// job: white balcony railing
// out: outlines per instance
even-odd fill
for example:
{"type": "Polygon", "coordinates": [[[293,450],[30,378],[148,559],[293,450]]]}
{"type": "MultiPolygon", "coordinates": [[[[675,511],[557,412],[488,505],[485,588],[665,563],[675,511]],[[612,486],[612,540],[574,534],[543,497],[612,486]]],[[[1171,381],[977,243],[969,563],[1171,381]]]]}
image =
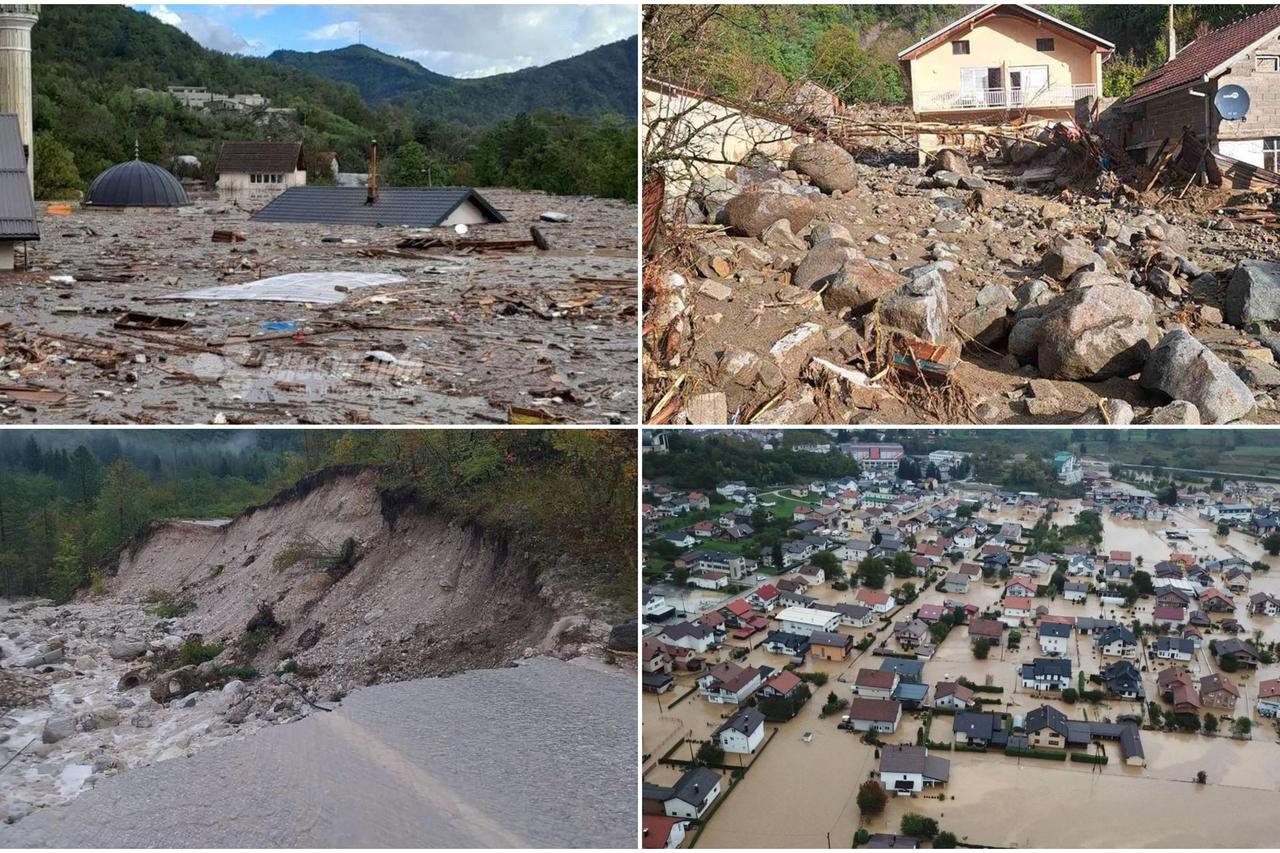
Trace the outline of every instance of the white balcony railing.
{"type": "Polygon", "coordinates": [[[915,101],[919,111],[980,110],[985,109],[1019,109],[1033,107],[1069,107],[1081,98],[1100,95],[1098,87],[1092,84],[1052,85],[1033,90],[1020,88],[936,91],[924,91],[916,93],[915,101]]]}

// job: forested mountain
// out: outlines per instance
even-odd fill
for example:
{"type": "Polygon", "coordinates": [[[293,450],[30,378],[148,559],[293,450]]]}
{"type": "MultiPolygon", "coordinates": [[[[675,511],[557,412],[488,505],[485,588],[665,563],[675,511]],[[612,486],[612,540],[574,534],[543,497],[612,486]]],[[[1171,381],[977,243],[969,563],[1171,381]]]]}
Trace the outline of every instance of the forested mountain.
{"type": "Polygon", "coordinates": [[[467,82],[432,74],[414,63],[381,54],[364,64],[389,80],[391,68],[418,81],[439,78],[441,103],[466,104],[466,110],[426,112],[410,97],[370,104],[355,83],[329,79],[272,59],[235,56],[203,48],[189,36],[147,14],[122,6],[94,5],[44,5],[33,33],[34,115],[36,134],[36,189],[39,198],[75,197],[101,169],[133,156],[136,141],[141,159],[170,167],[176,155],[194,155],[203,163],[199,176],[211,179],[221,143],[226,140],[300,139],[309,153],[335,151],[343,171],[366,170],[369,139],[377,138],[388,156],[385,178],[390,185],[429,173],[448,183],[510,186],[559,192],[634,198],[634,96],[613,116],[621,78],[635,73],[634,40],[628,70],[619,67],[612,78],[601,69],[608,57],[625,60],[626,51],[611,46],[519,75],[543,72],[547,87],[560,90],[541,100],[530,97],[522,77],[509,91],[502,81],[513,74],[467,82]],[[186,109],[164,91],[170,85],[202,86],[223,93],[261,93],[275,106],[293,108],[294,114],[213,114],[186,109]],[[539,130],[538,140],[517,147],[518,172],[481,154],[484,148],[510,146],[509,131],[498,126],[522,114],[539,130]],[[563,159],[599,152],[610,155],[585,169],[565,170],[563,159]],[[565,62],[584,75],[571,88],[555,69],[565,62]],[[398,152],[415,167],[395,169],[398,152]],[[448,94],[459,84],[466,94],[448,94]]]}
{"type": "Polygon", "coordinates": [[[483,78],[459,79],[437,74],[412,61],[388,55],[360,44],[324,52],[275,51],[268,59],[331,80],[353,84],[369,104],[396,103],[424,115],[465,124],[488,123],[517,113],[549,110],[574,115],[616,114],[634,120],[636,111],[637,40],[633,37],[543,66],[483,78]]]}
{"type": "MultiPolygon", "coordinates": [[[[838,93],[846,102],[905,103],[907,84],[896,58],[899,51],[976,7],[962,4],[901,5],[846,5],[718,6],[708,22],[697,28],[695,37],[664,44],[660,69],[646,63],[646,72],[679,77],[684,70],[693,74],[698,85],[732,98],[760,91],[761,81],[775,75],[780,80],[811,79],[838,93]]],[[[1104,66],[1106,95],[1123,95],[1153,66],[1163,62],[1168,54],[1165,40],[1168,6],[1155,4],[1038,4],[1038,8],[1117,44],[1116,55],[1104,66]]],[[[1199,32],[1230,24],[1259,10],[1259,6],[1247,4],[1206,4],[1175,7],[1175,27],[1180,45],[1187,45],[1199,32]]],[[[656,15],[671,14],[671,10],[657,10],[656,15]]]]}

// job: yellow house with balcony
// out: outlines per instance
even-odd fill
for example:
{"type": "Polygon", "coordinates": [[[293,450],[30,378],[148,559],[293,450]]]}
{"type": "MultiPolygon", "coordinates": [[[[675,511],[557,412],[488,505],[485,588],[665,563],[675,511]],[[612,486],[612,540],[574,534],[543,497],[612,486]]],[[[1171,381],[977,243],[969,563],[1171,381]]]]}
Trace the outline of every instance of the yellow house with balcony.
{"type": "MultiPolygon", "coordinates": [[[[897,55],[910,81],[912,111],[917,121],[959,124],[998,124],[1016,117],[1032,119],[1069,119],[1075,116],[1075,104],[1081,99],[1102,95],[1102,64],[1114,52],[1114,44],[1035,8],[1021,4],[987,4],[912,45],[897,55]]],[[[942,146],[942,138],[934,135],[920,137],[921,148],[928,152],[942,146]]]]}

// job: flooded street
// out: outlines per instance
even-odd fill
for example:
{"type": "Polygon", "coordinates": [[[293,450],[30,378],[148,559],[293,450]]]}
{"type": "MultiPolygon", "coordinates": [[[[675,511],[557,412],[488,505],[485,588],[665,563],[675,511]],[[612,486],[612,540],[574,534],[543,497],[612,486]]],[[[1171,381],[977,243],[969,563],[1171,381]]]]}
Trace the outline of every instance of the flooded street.
{"type": "MultiPolygon", "coordinates": [[[[1273,724],[1255,715],[1256,681],[1280,676],[1280,664],[1234,675],[1242,694],[1234,713],[1254,716],[1253,739],[1142,731],[1147,767],[1126,766],[1114,744],[1107,746],[1111,762],[1103,766],[1012,757],[1000,753],[931,752],[952,762],[944,796],[891,797],[885,813],[863,825],[855,800],[857,787],[878,769],[874,748],[835,727],[839,717],[820,719],[819,710],[830,692],[849,699],[849,682],[860,668],[879,668],[882,659],[867,651],[840,662],[807,660],[801,671],[824,671],[830,677],[794,720],[765,729],[778,732],[707,824],[696,846],[710,848],[847,847],[861,824],[872,832],[896,832],[903,813],[914,812],[937,818],[941,827],[969,844],[1014,847],[1206,847],[1271,845],[1280,798],[1280,747],[1273,724]],[[1193,781],[1204,770],[1208,784],[1193,781]]],[[[975,660],[965,628],[955,628],[925,665],[923,681],[930,686],[960,677],[1005,688],[993,709],[1022,714],[1048,702],[1075,719],[1114,720],[1122,714],[1144,714],[1144,704],[1109,697],[1097,705],[1068,705],[1020,687],[1017,667],[1039,656],[1034,627],[1023,627],[1020,649],[993,648],[987,661],[975,660]]],[[[1237,531],[1218,538],[1215,524],[1184,508],[1162,521],[1135,521],[1103,515],[1103,551],[1131,550],[1148,571],[1175,552],[1193,554],[1199,562],[1234,555],[1280,567],[1280,561],[1265,556],[1253,537],[1237,531]],[[1167,540],[1161,533],[1173,528],[1187,533],[1189,540],[1167,540]]],[[[736,707],[710,704],[696,694],[669,706],[694,685],[694,676],[679,672],[675,691],[643,699],[645,780],[669,785],[680,773],[656,760],[682,736],[704,740],[736,707]]],[[[1002,581],[975,582],[967,595],[945,594],[929,586],[912,605],[873,627],[878,643],[891,635],[892,623],[923,605],[956,598],[985,610],[1000,600],[1002,581]]],[[[1134,609],[1102,604],[1096,595],[1079,604],[1037,597],[1055,615],[1150,621],[1153,599],[1140,600],[1134,609]]],[[[1093,674],[1115,659],[1098,656],[1091,637],[1073,634],[1070,652],[1074,673],[1093,674]]],[[[1234,595],[1245,638],[1257,628],[1274,640],[1277,620],[1247,614],[1247,593],[1234,595]]],[[[1039,519],[1040,511],[1009,508],[979,514],[987,521],[1016,521],[1029,528],[1039,519]]],[[[884,736],[886,743],[914,743],[922,718],[905,711],[896,733],[884,736]]],[[[1148,696],[1156,696],[1158,666],[1148,642],[1138,662],[1148,696]]],[[[1280,595],[1280,571],[1256,572],[1248,592],[1267,591],[1280,595]]],[[[952,744],[951,717],[937,716],[931,725],[930,740],[952,744]]],[[[751,665],[785,666],[787,659],[754,647],[747,658],[751,665]]],[[[827,602],[852,601],[853,591],[837,592],[825,584],[806,593],[827,602]]],[[[1197,678],[1215,671],[1206,645],[1189,667],[1197,678]]],[[[1052,520],[1061,526],[1072,522],[1081,503],[1067,500],[1052,520]]],[[[729,646],[708,656],[710,662],[728,659],[729,646]]],[[[839,630],[860,639],[868,630],[843,627],[839,630]]],[[[916,535],[924,543],[936,533],[928,529],[916,535]]]]}
{"type": "Polygon", "coordinates": [[[539,657],[511,668],[473,671],[449,678],[385,684],[356,690],[331,713],[318,713],[295,724],[267,727],[253,736],[206,750],[190,758],[142,767],[99,784],[67,805],[40,810],[12,826],[0,826],[0,847],[624,847],[635,843],[635,677],[539,657]]]}

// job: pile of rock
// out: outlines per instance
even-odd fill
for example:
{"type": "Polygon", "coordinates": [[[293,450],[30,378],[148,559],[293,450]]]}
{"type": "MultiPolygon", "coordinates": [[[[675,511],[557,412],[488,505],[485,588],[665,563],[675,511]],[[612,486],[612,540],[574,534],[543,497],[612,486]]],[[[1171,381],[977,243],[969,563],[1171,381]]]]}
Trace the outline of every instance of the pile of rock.
{"type": "MultiPolygon", "coordinates": [[[[1222,238],[1252,247],[1266,244],[1217,222],[1190,223],[1121,202],[1083,203],[1067,192],[1053,202],[971,166],[962,156],[945,150],[928,170],[891,165],[872,170],[832,143],[816,141],[795,148],[784,168],[758,155],[693,189],[689,217],[725,228],[698,241],[699,256],[687,277],[670,273],[666,302],[655,309],[679,331],[674,364],[711,377],[714,389],[699,388],[673,420],[704,424],[736,422],[759,411],[759,422],[806,422],[820,416],[843,422],[876,422],[893,402],[866,377],[885,366],[865,359],[882,330],[966,353],[967,358],[951,376],[962,385],[977,379],[975,418],[996,421],[1031,418],[1067,421],[1132,417],[1141,422],[1226,423],[1280,408],[1270,389],[1280,389],[1280,338],[1268,326],[1280,322],[1280,265],[1247,259],[1234,268],[1210,270],[1202,247],[1222,238]],[[1057,400],[1015,386],[1030,379],[1057,382],[1057,400]],[[1104,398],[1092,389],[1108,385],[1104,398]]],[[[901,420],[896,410],[882,419],[901,420]]]]}

